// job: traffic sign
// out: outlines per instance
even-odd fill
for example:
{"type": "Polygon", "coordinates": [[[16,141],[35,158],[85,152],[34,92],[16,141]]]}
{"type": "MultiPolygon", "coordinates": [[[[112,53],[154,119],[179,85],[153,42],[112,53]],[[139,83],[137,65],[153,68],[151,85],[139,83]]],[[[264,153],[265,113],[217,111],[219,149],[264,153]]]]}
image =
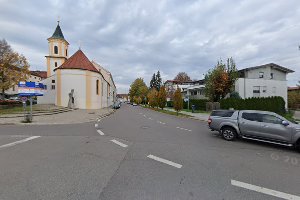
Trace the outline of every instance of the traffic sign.
{"type": "Polygon", "coordinates": [[[21,97],[22,102],[26,102],[27,101],[27,97],[26,96],[22,96],[24,97],[21,97]]]}

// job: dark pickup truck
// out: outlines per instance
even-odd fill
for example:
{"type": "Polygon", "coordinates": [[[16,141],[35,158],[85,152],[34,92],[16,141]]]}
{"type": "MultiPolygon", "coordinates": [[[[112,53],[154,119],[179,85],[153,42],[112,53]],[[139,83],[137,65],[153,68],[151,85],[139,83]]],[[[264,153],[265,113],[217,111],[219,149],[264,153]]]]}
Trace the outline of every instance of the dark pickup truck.
{"type": "Polygon", "coordinates": [[[264,111],[246,110],[214,110],[211,114],[208,120],[208,125],[211,130],[220,132],[220,133],[224,139],[230,141],[234,140],[238,137],[253,140],[271,143],[280,145],[289,146],[295,146],[299,151],[300,147],[300,125],[293,122],[289,121],[283,117],[275,113],[271,112],[264,111]]]}

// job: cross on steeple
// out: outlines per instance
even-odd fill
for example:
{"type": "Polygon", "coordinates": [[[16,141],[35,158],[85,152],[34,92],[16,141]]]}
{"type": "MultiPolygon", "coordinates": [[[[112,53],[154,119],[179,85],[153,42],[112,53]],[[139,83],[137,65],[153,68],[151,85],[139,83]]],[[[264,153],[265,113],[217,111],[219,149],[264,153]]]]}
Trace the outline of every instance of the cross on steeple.
{"type": "Polygon", "coordinates": [[[58,26],[60,21],[60,16],[58,16],[57,18],[58,26]]]}

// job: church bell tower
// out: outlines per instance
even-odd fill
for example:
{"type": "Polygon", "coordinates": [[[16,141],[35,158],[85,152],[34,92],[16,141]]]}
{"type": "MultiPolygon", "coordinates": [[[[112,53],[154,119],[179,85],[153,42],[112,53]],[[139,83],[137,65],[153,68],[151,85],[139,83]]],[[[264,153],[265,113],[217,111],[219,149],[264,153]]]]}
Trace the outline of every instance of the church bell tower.
{"type": "Polygon", "coordinates": [[[46,39],[48,40],[48,46],[49,52],[48,56],[44,56],[46,57],[47,67],[47,77],[53,76],[54,72],[53,70],[63,64],[68,58],[68,48],[69,44],[65,39],[62,32],[58,21],[57,27],[56,28],[53,34],[50,38],[46,39]]]}

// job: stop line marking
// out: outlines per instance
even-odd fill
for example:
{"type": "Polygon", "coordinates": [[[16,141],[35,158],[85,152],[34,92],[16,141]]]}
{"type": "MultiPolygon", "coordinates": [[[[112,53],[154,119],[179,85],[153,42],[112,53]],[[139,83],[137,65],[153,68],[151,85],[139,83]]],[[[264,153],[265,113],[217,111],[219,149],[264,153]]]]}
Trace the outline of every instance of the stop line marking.
{"type": "Polygon", "coordinates": [[[300,200],[300,197],[298,196],[293,195],[278,191],[266,188],[259,186],[254,185],[242,182],[234,180],[231,180],[231,184],[234,186],[240,187],[243,188],[254,191],[269,195],[288,200],[300,200]]]}
{"type": "Polygon", "coordinates": [[[167,160],[156,156],[149,154],[151,155],[146,156],[149,158],[155,160],[159,162],[161,162],[165,164],[167,164],[174,167],[179,168],[183,167],[181,166],[183,165],[167,160]]]}
{"type": "Polygon", "coordinates": [[[19,144],[35,139],[40,137],[42,136],[31,136],[33,137],[29,137],[15,142],[10,143],[3,145],[0,146],[0,148],[4,148],[14,146],[18,144],[19,144]]]}

